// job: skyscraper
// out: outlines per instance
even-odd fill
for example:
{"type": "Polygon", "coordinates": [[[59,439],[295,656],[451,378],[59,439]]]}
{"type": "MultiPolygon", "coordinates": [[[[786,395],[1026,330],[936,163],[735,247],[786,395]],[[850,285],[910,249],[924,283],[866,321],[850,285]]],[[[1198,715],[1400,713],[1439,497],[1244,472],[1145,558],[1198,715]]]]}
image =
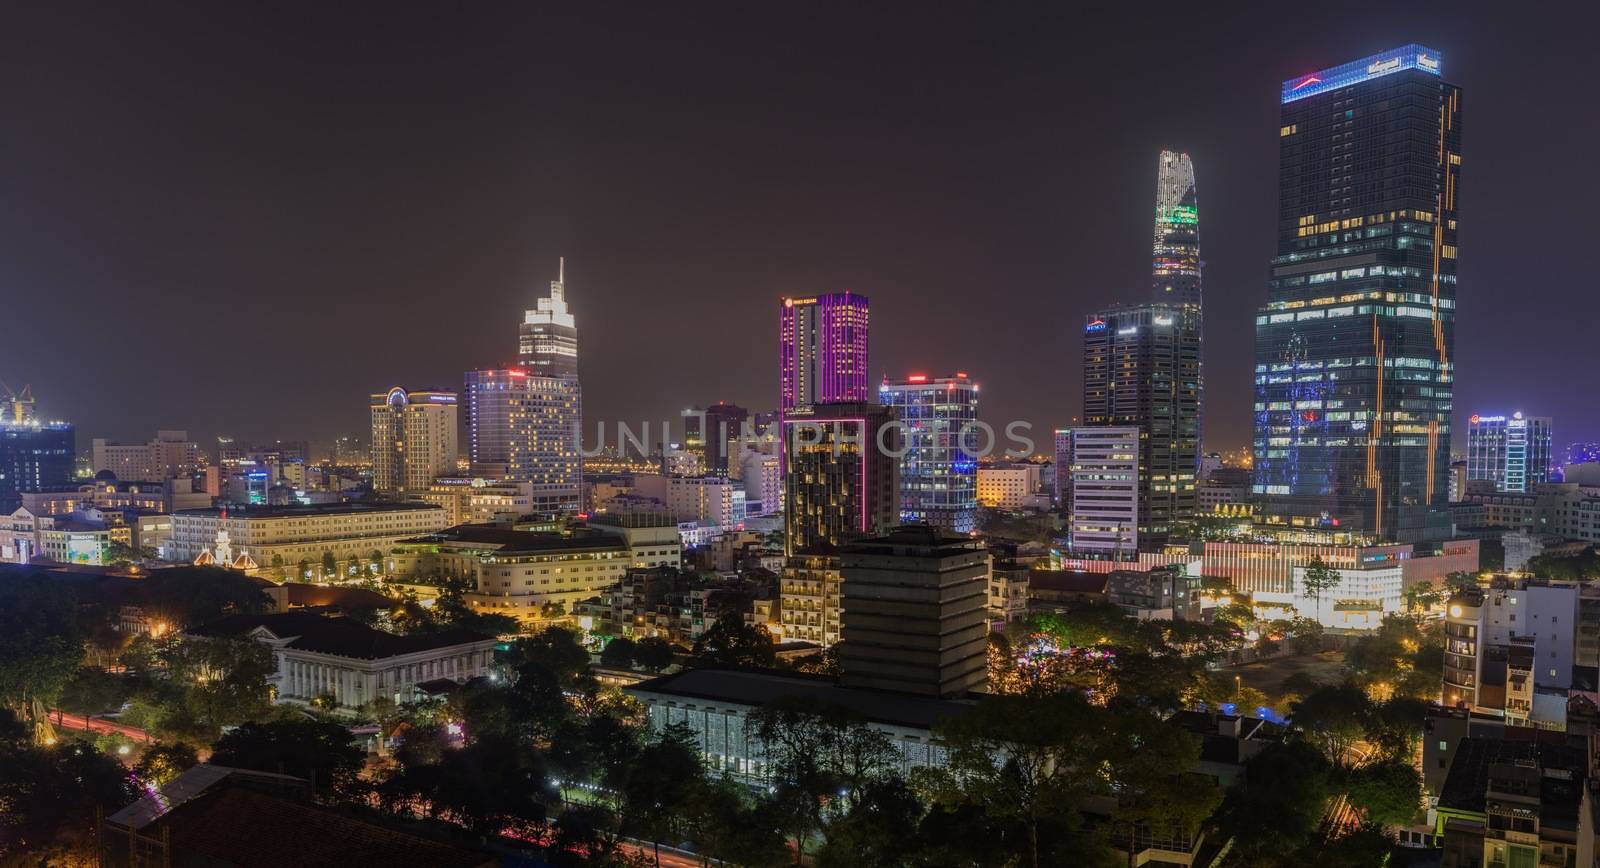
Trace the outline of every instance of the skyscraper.
{"type": "Polygon", "coordinates": [[[18,394],[6,387],[7,396],[0,403],[0,515],[8,515],[21,504],[20,493],[69,484],[72,480],[75,461],[75,430],[73,425],[61,422],[41,422],[34,414],[34,400],[27,386],[18,394]]]}
{"type": "Polygon", "coordinates": [[[718,402],[707,407],[685,412],[685,444],[689,449],[699,451],[703,458],[703,466],[706,473],[722,476],[730,475],[730,464],[729,441],[740,437],[750,413],[745,408],[724,402],[718,402]]]}
{"type": "Polygon", "coordinates": [[[1551,457],[1552,426],[1550,417],[1526,417],[1520,410],[1508,417],[1503,415],[1487,416],[1475,414],[1470,417],[1468,434],[1467,479],[1491,481],[1498,492],[1531,493],[1538,484],[1548,482],[1551,457]]]}
{"type": "Polygon", "coordinates": [[[581,418],[581,391],[576,376],[540,376],[529,373],[513,391],[509,409],[510,445],[507,479],[534,483],[533,502],[535,511],[575,512],[581,508],[582,468],[577,439],[581,418]]]}
{"type": "Polygon", "coordinates": [[[868,341],[869,309],[867,296],[846,291],[809,297],[784,297],[780,311],[780,411],[785,414],[794,409],[822,403],[866,402],[871,399],[868,386],[868,341]]]}
{"type": "Polygon", "coordinates": [[[896,453],[900,442],[893,427],[884,432],[880,449],[879,433],[894,417],[891,408],[865,403],[817,404],[792,411],[784,420],[782,440],[787,451],[784,467],[784,502],[787,555],[819,545],[836,546],[854,538],[884,532],[899,521],[896,453]]]}
{"type": "Polygon", "coordinates": [[[880,403],[895,409],[902,428],[904,454],[899,460],[899,517],[902,522],[927,523],[948,531],[965,534],[976,530],[977,502],[975,450],[982,445],[982,434],[968,431],[967,451],[961,450],[964,427],[977,421],[978,386],[963,372],[952,377],[932,378],[916,373],[902,380],[886,381],[879,387],[880,403]]]}
{"type": "Polygon", "coordinates": [[[1114,306],[1087,318],[1084,329],[1084,375],[1083,420],[1085,427],[1134,427],[1139,429],[1139,498],[1137,535],[1141,545],[1159,546],[1165,542],[1175,522],[1186,520],[1194,513],[1199,446],[1200,349],[1199,309],[1193,305],[1143,305],[1114,306]]]}
{"type": "Polygon", "coordinates": [[[370,408],[372,437],[373,487],[376,492],[398,498],[421,494],[428,491],[435,477],[454,474],[457,457],[457,395],[449,391],[412,391],[396,386],[385,392],[371,395],[370,408]]]}
{"type": "Polygon", "coordinates": [[[1070,440],[1069,496],[1063,505],[1070,517],[1068,528],[1068,548],[1074,556],[1111,560],[1127,559],[1138,551],[1141,496],[1140,460],[1142,429],[1135,427],[1075,427],[1065,432],[1070,440]]]}
{"type": "Polygon", "coordinates": [[[513,435],[511,426],[512,408],[516,395],[525,390],[528,372],[525,368],[470,370],[465,375],[468,446],[473,475],[498,478],[507,476],[511,457],[511,443],[513,435]]]}
{"type": "Polygon", "coordinates": [[[1453,390],[1458,172],[1460,161],[1460,90],[1441,80],[1441,54],[1416,44],[1284,81],[1281,98],[1278,236],[1267,301],[1256,317],[1254,493],[1262,497],[1265,525],[1293,534],[1354,533],[1403,542],[1449,532],[1433,511],[1446,502],[1453,390]]]}
{"type": "Polygon", "coordinates": [[[1153,253],[1153,303],[1200,306],[1202,302],[1198,207],[1194,169],[1189,154],[1163,150],[1159,156],[1153,253]]]}
{"type": "Polygon", "coordinates": [[[560,261],[557,280],[551,282],[549,297],[537,299],[535,308],[526,311],[519,333],[519,363],[532,373],[543,376],[577,376],[578,340],[574,315],[570,313],[564,297],[564,256],[560,261]]]}

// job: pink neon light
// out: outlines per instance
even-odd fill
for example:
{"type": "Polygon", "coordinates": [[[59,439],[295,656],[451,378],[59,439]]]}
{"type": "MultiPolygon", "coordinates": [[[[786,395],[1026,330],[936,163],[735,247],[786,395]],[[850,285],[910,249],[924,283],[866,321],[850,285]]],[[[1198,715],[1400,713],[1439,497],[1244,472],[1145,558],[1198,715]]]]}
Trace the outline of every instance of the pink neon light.
{"type": "Polygon", "coordinates": [[[1290,90],[1298,90],[1315,83],[1320,83],[1322,80],[1316,76],[1309,76],[1304,80],[1295,86],[1290,90]]]}

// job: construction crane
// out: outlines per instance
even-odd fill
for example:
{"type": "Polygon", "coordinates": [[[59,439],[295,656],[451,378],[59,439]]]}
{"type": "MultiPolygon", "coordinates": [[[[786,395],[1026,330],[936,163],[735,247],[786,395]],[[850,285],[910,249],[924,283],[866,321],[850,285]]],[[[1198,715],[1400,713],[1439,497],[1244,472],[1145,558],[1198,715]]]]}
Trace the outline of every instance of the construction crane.
{"type": "Polygon", "coordinates": [[[31,392],[31,385],[24,385],[20,392],[14,390],[3,381],[0,381],[0,392],[4,392],[4,412],[0,416],[0,422],[21,425],[32,420],[35,400],[31,392]]]}

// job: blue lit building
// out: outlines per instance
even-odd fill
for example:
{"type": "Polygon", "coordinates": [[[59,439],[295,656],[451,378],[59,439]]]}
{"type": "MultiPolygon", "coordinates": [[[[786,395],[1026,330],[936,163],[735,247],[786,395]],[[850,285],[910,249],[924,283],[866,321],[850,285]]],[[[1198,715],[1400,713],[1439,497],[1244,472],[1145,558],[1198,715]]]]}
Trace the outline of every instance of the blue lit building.
{"type": "Polygon", "coordinates": [[[20,506],[22,493],[71,484],[73,478],[75,459],[75,431],[73,425],[59,422],[41,423],[33,420],[0,422],[0,514],[9,514],[20,506]]]}
{"type": "Polygon", "coordinates": [[[925,522],[959,534],[975,531],[978,505],[976,482],[976,450],[984,447],[985,435],[975,430],[967,431],[966,450],[960,448],[964,428],[977,420],[978,386],[963,372],[952,377],[932,378],[917,373],[897,381],[885,380],[879,390],[881,404],[894,408],[901,424],[905,451],[899,463],[899,517],[902,522],[925,522]]]}
{"type": "Polygon", "coordinates": [[[1539,485],[1550,481],[1552,421],[1549,417],[1525,416],[1520,410],[1508,416],[1474,414],[1469,419],[1467,465],[1467,481],[1492,481],[1495,491],[1513,493],[1532,493],[1539,485]]]}
{"type": "Polygon", "coordinates": [[[1440,52],[1414,44],[1284,81],[1281,100],[1277,257],[1272,260],[1267,301],[1257,312],[1253,491],[1261,501],[1263,529],[1285,538],[1349,535],[1404,542],[1449,534],[1442,510],[1447,501],[1453,394],[1461,92],[1443,80],[1440,52]]]}

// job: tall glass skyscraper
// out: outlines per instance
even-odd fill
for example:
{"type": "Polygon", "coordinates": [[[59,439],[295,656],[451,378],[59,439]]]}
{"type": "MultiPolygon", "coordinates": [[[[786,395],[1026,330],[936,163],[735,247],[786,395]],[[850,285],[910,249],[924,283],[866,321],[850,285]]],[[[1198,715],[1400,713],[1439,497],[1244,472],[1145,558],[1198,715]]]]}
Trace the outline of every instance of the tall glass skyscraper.
{"type": "Polygon", "coordinates": [[[792,410],[822,403],[868,402],[871,398],[868,387],[868,341],[869,309],[867,296],[846,291],[809,297],[784,298],[780,310],[780,411],[786,414],[792,410]]]}
{"type": "Polygon", "coordinates": [[[1189,154],[1163,150],[1159,157],[1153,253],[1153,301],[1157,303],[1201,306],[1202,302],[1198,207],[1194,168],[1189,154]]]}
{"type": "Polygon", "coordinates": [[[1449,531],[1434,510],[1447,502],[1453,390],[1458,175],[1460,162],[1461,96],[1458,88],[1441,80],[1442,59],[1435,49],[1409,45],[1283,82],[1281,97],[1278,245],[1271,267],[1268,298],[1256,317],[1254,492],[1263,499],[1263,523],[1289,536],[1345,533],[1408,542],[1449,531]]]}
{"type": "Polygon", "coordinates": [[[900,521],[905,522],[924,522],[963,534],[974,531],[977,523],[976,450],[982,447],[983,434],[969,430],[966,451],[961,449],[964,428],[977,420],[978,385],[962,372],[952,377],[931,378],[916,373],[902,380],[885,381],[879,386],[880,404],[896,409],[906,453],[899,460],[900,521]]]}

